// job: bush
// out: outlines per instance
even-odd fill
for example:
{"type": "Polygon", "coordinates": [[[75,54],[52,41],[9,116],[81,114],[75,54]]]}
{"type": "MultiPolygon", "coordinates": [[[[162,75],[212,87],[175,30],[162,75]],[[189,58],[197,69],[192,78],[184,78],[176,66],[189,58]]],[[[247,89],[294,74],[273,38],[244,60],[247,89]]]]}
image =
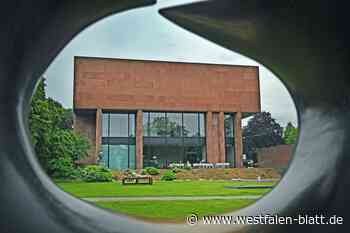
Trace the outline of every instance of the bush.
{"type": "Polygon", "coordinates": [[[145,169],[146,173],[150,175],[159,175],[160,173],[159,169],[158,169],[154,167],[148,167],[146,168],[145,169]]]}
{"type": "Polygon", "coordinates": [[[80,171],[74,162],[75,161],[86,156],[89,144],[85,138],[75,133],[71,130],[63,130],[57,129],[49,136],[45,138],[46,141],[42,148],[46,155],[48,155],[46,158],[40,157],[39,158],[44,169],[48,174],[50,176],[54,178],[65,179],[77,179],[80,175],[80,171]],[[42,158],[43,159],[48,161],[47,162],[43,162],[42,158]]]}
{"type": "Polygon", "coordinates": [[[176,179],[176,173],[173,173],[175,172],[168,170],[170,171],[166,171],[161,178],[161,180],[166,181],[172,181],[176,179]]]}
{"type": "Polygon", "coordinates": [[[80,171],[73,162],[82,159],[88,156],[88,151],[90,148],[89,140],[85,137],[80,135],[73,131],[72,125],[73,113],[71,109],[66,109],[58,102],[50,98],[46,98],[45,87],[45,81],[43,78],[40,82],[32,99],[29,120],[29,126],[35,151],[39,161],[42,167],[50,177],[65,179],[76,178],[80,176],[80,171]]]}
{"type": "Polygon", "coordinates": [[[142,169],[141,174],[142,175],[147,175],[147,171],[144,169],[142,169]]]}
{"type": "Polygon", "coordinates": [[[86,166],[82,171],[82,179],[87,182],[110,182],[113,180],[113,176],[111,170],[102,166],[96,165],[88,165],[90,166],[86,166]]]}
{"type": "Polygon", "coordinates": [[[63,158],[54,159],[49,162],[49,165],[52,170],[52,174],[50,175],[54,178],[65,179],[76,179],[80,178],[81,174],[81,169],[75,167],[71,158],[67,157],[63,157],[63,158]]]}
{"type": "Polygon", "coordinates": [[[192,167],[189,165],[185,165],[184,168],[186,170],[192,170],[192,167]]]}

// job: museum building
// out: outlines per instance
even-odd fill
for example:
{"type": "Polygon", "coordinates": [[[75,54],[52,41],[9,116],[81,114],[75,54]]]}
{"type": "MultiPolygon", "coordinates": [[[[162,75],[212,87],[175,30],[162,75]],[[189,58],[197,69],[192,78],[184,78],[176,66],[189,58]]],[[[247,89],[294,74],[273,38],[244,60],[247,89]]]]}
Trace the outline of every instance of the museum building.
{"type": "Polygon", "coordinates": [[[243,117],[260,110],[259,67],[251,66],[221,65],[195,63],[188,63],[84,57],[74,57],[74,130],[86,136],[90,141],[92,146],[88,158],[81,162],[92,164],[102,164],[112,169],[138,169],[149,166],[155,166],[166,169],[171,163],[229,163],[231,167],[242,167],[242,144],[241,121],[243,117]]]}

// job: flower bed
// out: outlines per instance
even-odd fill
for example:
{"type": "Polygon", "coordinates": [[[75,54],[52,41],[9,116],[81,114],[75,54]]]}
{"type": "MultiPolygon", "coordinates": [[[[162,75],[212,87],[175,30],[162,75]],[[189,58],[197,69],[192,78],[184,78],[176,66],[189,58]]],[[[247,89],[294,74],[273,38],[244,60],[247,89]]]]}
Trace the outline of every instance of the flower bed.
{"type": "MultiPolygon", "coordinates": [[[[226,168],[228,169],[220,168],[213,168],[209,169],[196,169],[188,170],[182,169],[176,172],[176,179],[179,180],[228,180],[241,178],[242,179],[256,179],[259,177],[262,179],[280,179],[281,177],[277,170],[272,168],[226,168]]],[[[152,176],[154,180],[160,180],[160,179],[166,171],[169,171],[169,169],[161,169],[159,175],[152,176]]],[[[120,180],[123,173],[119,171],[113,171],[113,175],[116,180],[120,180]]],[[[137,171],[137,173],[141,173],[141,171],[137,171]]]]}

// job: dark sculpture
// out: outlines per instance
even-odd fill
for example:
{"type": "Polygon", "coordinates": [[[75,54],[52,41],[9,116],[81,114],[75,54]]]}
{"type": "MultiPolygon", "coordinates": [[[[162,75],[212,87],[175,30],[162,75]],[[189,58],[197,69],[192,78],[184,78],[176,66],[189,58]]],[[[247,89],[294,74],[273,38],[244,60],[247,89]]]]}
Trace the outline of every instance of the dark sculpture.
{"type": "Polygon", "coordinates": [[[221,45],[257,60],[272,70],[287,86],[296,104],[299,116],[300,136],[293,160],[285,176],[273,191],[253,205],[237,213],[239,215],[254,215],[260,212],[283,215],[312,214],[319,213],[342,216],[345,220],[344,225],[265,225],[241,227],[233,225],[199,225],[195,226],[177,225],[162,225],[144,222],[120,215],[115,215],[92,206],[69,195],[57,188],[41,170],[35,158],[28,136],[27,119],[30,97],[39,77],[63,47],[78,33],[87,26],[110,14],[151,3],[151,0],[74,0],[20,0],[3,2],[0,9],[1,26],[0,48],[0,177],[2,188],[0,194],[1,205],[0,232],[16,233],[33,232],[37,233],[92,232],[150,232],[234,232],[237,228],[241,232],[346,232],[348,227],[350,195],[349,167],[350,163],[349,107],[349,48],[348,9],[342,1],[311,0],[307,1],[285,0],[216,0],[163,10],[161,14],[187,29],[221,45]]]}

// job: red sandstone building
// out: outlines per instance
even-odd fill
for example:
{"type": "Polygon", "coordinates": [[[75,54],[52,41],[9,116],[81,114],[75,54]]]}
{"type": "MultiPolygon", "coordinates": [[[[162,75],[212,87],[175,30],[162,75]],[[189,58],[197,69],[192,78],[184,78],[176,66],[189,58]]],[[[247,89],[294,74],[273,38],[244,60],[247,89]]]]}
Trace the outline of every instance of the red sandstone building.
{"type": "Polygon", "coordinates": [[[242,167],[242,149],[241,118],[247,113],[260,112],[260,96],[258,67],[250,66],[241,66],[183,63],[80,57],[75,57],[74,96],[75,130],[85,135],[90,139],[93,146],[88,162],[95,163],[101,163],[113,169],[138,168],[149,166],[167,167],[172,163],[229,163],[233,167],[242,167]]]}

